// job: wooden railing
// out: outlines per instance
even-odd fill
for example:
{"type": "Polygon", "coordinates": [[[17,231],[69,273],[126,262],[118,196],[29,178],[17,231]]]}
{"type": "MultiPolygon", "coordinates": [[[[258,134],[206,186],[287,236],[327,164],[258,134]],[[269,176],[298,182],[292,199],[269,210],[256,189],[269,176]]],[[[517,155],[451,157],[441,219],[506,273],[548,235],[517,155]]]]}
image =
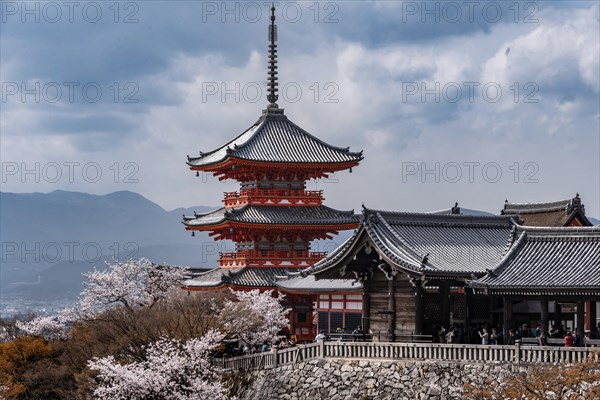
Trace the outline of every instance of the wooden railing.
{"type": "Polygon", "coordinates": [[[282,365],[289,365],[308,360],[321,358],[354,359],[420,360],[425,360],[470,363],[488,363],[537,364],[581,362],[590,357],[596,362],[600,362],[600,353],[590,348],[572,347],[524,346],[519,343],[515,345],[482,345],[460,344],[412,343],[345,342],[328,341],[299,346],[283,350],[279,350],[231,358],[216,358],[212,361],[216,366],[232,371],[245,370],[267,369],[282,365]]]}
{"type": "Polygon", "coordinates": [[[221,266],[226,267],[238,267],[250,265],[260,266],[269,263],[275,265],[281,264],[284,261],[294,265],[299,266],[304,264],[311,265],[324,258],[327,254],[326,252],[294,251],[296,250],[268,250],[264,251],[258,250],[243,250],[236,252],[220,253],[220,257],[219,261],[221,266]]]}
{"type": "MultiPolygon", "coordinates": [[[[584,347],[600,347],[600,339],[589,339],[588,337],[584,337],[584,347]]],[[[521,338],[521,345],[539,345],[539,338],[531,338],[521,338]]],[[[564,339],[556,338],[547,338],[546,343],[551,346],[553,345],[564,346],[564,339]]]]}
{"type": "Polygon", "coordinates": [[[249,203],[266,205],[271,204],[308,205],[321,205],[324,199],[322,190],[304,190],[282,189],[263,189],[256,188],[252,189],[243,189],[238,192],[224,192],[224,203],[226,207],[240,206],[249,203]]]}

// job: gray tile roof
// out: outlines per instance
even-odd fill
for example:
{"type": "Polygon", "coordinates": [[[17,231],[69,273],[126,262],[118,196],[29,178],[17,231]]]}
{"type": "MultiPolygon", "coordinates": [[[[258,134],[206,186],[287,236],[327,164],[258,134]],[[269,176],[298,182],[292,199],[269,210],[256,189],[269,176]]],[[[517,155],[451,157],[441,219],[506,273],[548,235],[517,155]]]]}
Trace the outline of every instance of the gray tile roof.
{"type": "Polygon", "coordinates": [[[300,273],[296,272],[284,277],[278,277],[274,283],[276,286],[284,291],[295,292],[333,292],[337,291],[339,292],[362,291],[362,283],[353,281],[354,280],[340,279],[322,279],[316,280],[313,274],[303,277],[300,273]]]}
{"type": "Polygon", "coordinates": [[[452,214],[392,212],[365,208],[359,228],[353,237],[325,258],[303,272],[304,274],[313,273],[337,266],[351,252],[357,252],[356,243],[360,242],[360,236],[365,234],[367,239],[377,251],[398,268],[431,275],[440,274],[444,275],[451,274],[469,275],[473,273],[482,274],[488,269],[496,266],[507,250],[513,234],[514,220],[509,216],[468,216],[452,214]]]}
{"type": "Polygon", "coordinates": [[[259,288],[270,287],[275,288],[274,282],[277,276],[286,276],[290,273],[299,271],[297,268],[277,268],[263,267],[257,268],[244,267],[242,268],[217,268],[184,281],[184,286],[191,288],[216,287],[224,284],[234,286],[254,287],[259,288]]]}
{"type": "Polygon", "coordinates": [[[529,226],[551,226],[558,227],[571,225],[574,219],[580,224],[584,226],[591,226],[593,225],[585,215],[585,208],[578,193],[574,198],[550,202],[534,203],[511,203],[506,201],[500,214],[507,215],[513,215],[519,218],[521,224],[529,226]]]}
{"type": "Polygon", "coordinates": [[[558,292],[567,289],[591,290],[600,294],[600,227],[560,228],[546,228],[520,227],[518,231],[518,238],[498,266],[484,277],[471,283],[472,287],[486,288],[501,292],[520,291],[543,291],[547,290],[558,292]]]}
{"type": "Polygon", "coordinates": [[[359,217],[352,211],[339,211],[323,205],[317,206],[258,206],[249,204],[239,208],[222,208],[203,214],[194,214],[194,216],[183,216],[183,223],[187,226],[208,226],[218,224],[227,220],[231,221],[262,224],[297,224],[301,225],[305,224],[316,225],[326,224],[333,225],[341,225],[358,223],[359,217]]]}
{"type": "Polygon", "coordinates": [[[527,213],[548,212],[560,210],[567,210],[572,200],[573,199],[565,199],[567,200],[562,200],[550,202],[528,203],[514,203],[506,202],[502,211],[503,214],[516,214],[527,213]]]}
{"type": "Polygon", "coordinates": [[[283,110],[270,110],[264,112],[256,123],[236,138],[217,149],[207,153],[203,153],[198,157],[188,157],[188,165],[193,167],[206,166],[219,163],[229,157],[234,157],[239,159],[257,161],[281,163],[336,163],[357,162],[363,159],[362,152],[350,152],[348,148],[341,148],[330,145],[310,134],[292,122],[283,114],[283,110]]]}

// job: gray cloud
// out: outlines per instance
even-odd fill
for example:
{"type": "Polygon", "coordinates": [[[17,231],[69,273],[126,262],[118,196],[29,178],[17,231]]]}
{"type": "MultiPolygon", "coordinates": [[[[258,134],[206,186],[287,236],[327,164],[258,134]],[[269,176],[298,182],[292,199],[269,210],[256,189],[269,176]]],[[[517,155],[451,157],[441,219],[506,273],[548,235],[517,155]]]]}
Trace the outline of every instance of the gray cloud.
{"type": "MultiPolygon", "coordinates": [[[[480,16],[471,21],[424,23],[413,16],[402,16],[402,4],[362,2],[339,2],[334,23],[322,22],[331,10],[320,3],[319,21],[315,23],[313,2],[301,3],[304,18],[291,23],[291,15],[278,15],[281,82],[300,86],[303,95],[293,102],[283,96],[279,102],[293,121],[332,144],[364,150],[366,159],[352,174],[338,173],[332,181],[310,183],[326,190],[328,203],[338,208],[358,208],[363,200],[368,206],[418,210],[439,209],[460,201],[465,207],[499,211],[506,196],[513,201],[551,200],[581,193],[592,216],[600,214],[598,181],[588,178],[599,171],[597,61],[592,50],[598,48],[598,7],[589,3],[539,2],[538,23],[515,23],[508,8],[513,2],[500,2],[503,18],[494,24],[480,16]],[[402,175],[408,163],[433,168],[455,162],[500,163],[504,178],[494,183],[480,180],[454,182],[402,175]],[[402,99],[406,84],[437,84],[498,83],[503,88],[503,100],[493,103],[485,100],[478,89],[472,102],[465,92],[456,102],[415,95],[402,99]],[[523,104],[524,83],[536,82],[538,103],[523,104]],[[538,165],[538,184],[522,182],[528,161],[538,165]],[[519,82],[519,102],[515,102],[511,85],[519,82]],[[336,85],[335,90],[325,89],[328,82],[336,85]],[[515,167],[520,173],[515,184],[515,167]]],[[[220,202],[220,192],[236,188],[235,183],[193,177],[184,165],[185,155],[215,148],[247,128],[259,115],[266,100],[249,101],[247,96],[222,95],[221,89],[263,83],[266,76],[266,12],[256,21],[227,19],[223,24],[220,15],[206,15],[206,2],[139,2],[138,24],[114,23],[110,18],[93,25],[84,21],[30,24],[8,20],[2,27],[2,82],[98,82],[105,94],[97,104],[80,98],[73,102],[20,101],[17,95],[2,104],[2,155],[4,160],[94,160],[106,167],[115,161],[135,161],[139,167],[139,183],[125,187],[107,179],[94,184],[79,182],[58,187],[51,183],[8,182],[5,191],[48,191],[61,188],[99,193],[123,189],[138,191],[168,208],[220,202]],[[124,103],[124,84],[138,84],[137,103],[124,103]],[[206,97],[206,84],[217,83],[220,93],[206,97]],[[121,91],[117,102],[109,86],[117,82],[121,91]]]]}

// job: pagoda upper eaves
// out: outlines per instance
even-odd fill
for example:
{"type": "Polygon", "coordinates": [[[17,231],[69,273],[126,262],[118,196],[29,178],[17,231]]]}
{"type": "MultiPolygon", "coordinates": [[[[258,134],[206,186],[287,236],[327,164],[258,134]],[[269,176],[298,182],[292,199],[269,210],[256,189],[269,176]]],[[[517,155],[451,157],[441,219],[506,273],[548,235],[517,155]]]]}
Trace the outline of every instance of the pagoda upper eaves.
{"type": "Polygon", "coordinates": [[[289,120],[277,103],[278,74],[277,59],[277,27],[275,23],[275,8],[272,4],[269,31],[269,40],[268,91],[267,99],[269,103],[256,123],[228,143],[208,153],[201,153],[196,157],[188,157],[187,163],[191,170],[209,172],[221,179],[233,179],[243,182],[264,182],[260,185],[264,189],[283,186],[274,185],[268,182],[286,181],[291,183],[288,187],[294,189],[304,189],[305,183],[299,183],[315,178],[323,178],[334,172],[350,169],[358,164],[363,159],[362,152],[352,152],[347,148],[333,146],[317,138],[289,120]]]}
{"type": "Polygon", "coordinates": [[[191,170],[210,172],[222,179],[229,178],[244,181],[256,179],[256,173],[265,173],[269,175],[276,175],[281,173],[281,169],[290,170],[298,180],[325,177],[330,173],[348,169],[358,165],[363,158],[362,152],[352,152],[347,148],[333,146],[315,137],[291,121],[283,114],[283,110],[270,108],[265,110],[257,122],[237,137],[219,148],[207,153],[202,153],[197,157],[188,157],[188,164],[191,170]]]}

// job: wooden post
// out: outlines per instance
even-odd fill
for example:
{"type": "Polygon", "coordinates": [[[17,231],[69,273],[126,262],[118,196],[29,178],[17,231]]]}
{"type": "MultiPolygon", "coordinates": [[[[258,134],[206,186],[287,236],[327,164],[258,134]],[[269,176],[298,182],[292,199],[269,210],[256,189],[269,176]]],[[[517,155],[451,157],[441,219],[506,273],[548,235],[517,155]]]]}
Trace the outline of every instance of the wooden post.
{"type": "Polygon", "coordinates": [[[390,336],[390,340],[391,342],[395,341],[396,314],[395,288],[393,277],[392,276],[392,280],[388,280],[388,311],[390,312],[388,315],[389,318],[388,323],[388,329],[390,336]]]}
{"type": "Polygon", "coordinates": [[[415,335],[422,335],[424,328],[424,295],[422,286],[420,281],[416,281],[415,284],[415,335]]]}
{"type": "Polygon", "coordinates": [[[370,299],[369,280],[363,280],[363,288],[362,311],[362,322],[363,342],[366,341],[366,335],[369,331],[370,327],[370,299]]]}
{"type": "Polygon", "coordinates": [[[581,343],[583,343],[584,339],[584,335],[585,331],[584,327],[585,321],[585,301],[581,298],[579,298],[577,304],[577,308],[576,312],[577,318],[577,322],[576,331],[580,339],[581,343]]]}
{"type": "Polygon", "coordinates": [[[562,308],[560,304],[557,304],[559,303],[555,301],[554,324],[558,327],[561,325],[562,321],[562,308]]]}
{"type": "Polygon", "coordinates": [[[513,301],[512,297],[504,296],[503,311],[504,335],[505,340],[507,340],[509,336],[509,330],[514,329],[513,301]]]}
{"type": "Polygon", "coordinates": [[[441,316],[442,322],[444,329],[449,330],[450,318],[450,291],[448,282],[441,282],[439,288],[439,296],[438,298],[440,302],[441,308],[441,316]]]}
{"type": "Polygon", "coordinates": [[[548,326],[549,322],[548,315],[548,300],[545,296],[540,300],[541,312],[540,320],[541,330],[545,332],[546,332],[546,336],[549,337],[549,331],[548,326]]]}
{"type": "Polygon", "coordinates": [[[591,332],[597,332],[597,321],[596,323],[597,316],[596,301],[590,299],[589,303],[589,307],[590,307],[589,311],[590,331],[591,332]]]}

